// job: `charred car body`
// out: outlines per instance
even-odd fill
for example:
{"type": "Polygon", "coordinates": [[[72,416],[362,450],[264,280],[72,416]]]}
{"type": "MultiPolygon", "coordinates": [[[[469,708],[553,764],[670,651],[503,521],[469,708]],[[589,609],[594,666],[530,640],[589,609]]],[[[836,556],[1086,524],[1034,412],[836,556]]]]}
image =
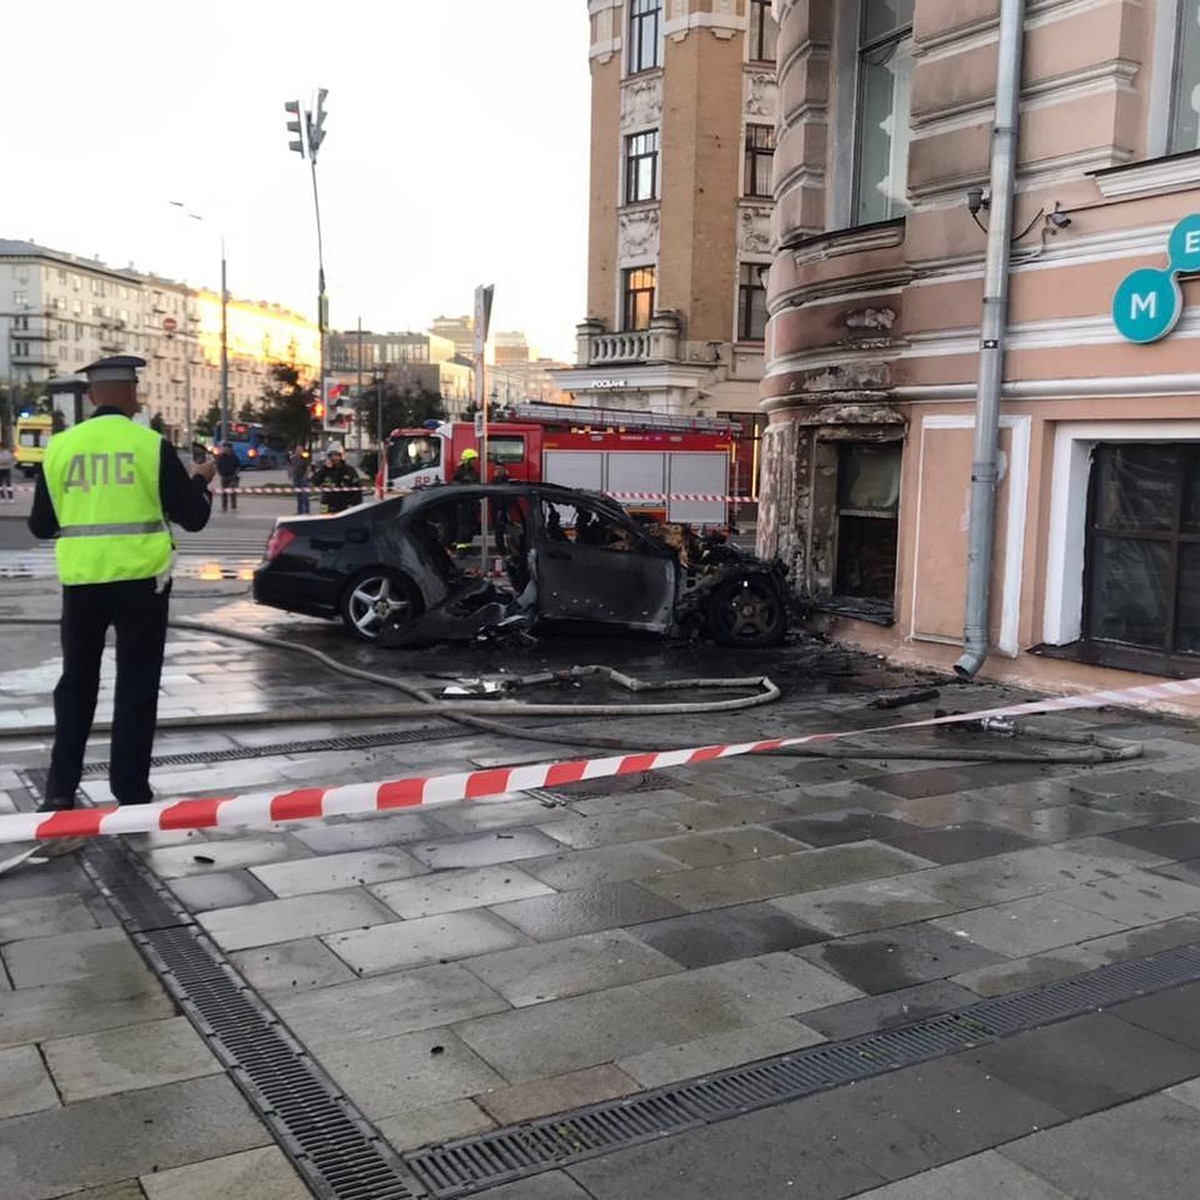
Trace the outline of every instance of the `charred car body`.
{"type": "Polygon", "coordinates": [[[469,640],[509,626],[616,628],[669,636],[707,635],[727,645],[766,646],[780,642],[787,629],[788,592],[782,564],[763,561],[715,538],[698,538],[683,526],[644,526],[607,497],[556,485],[520,484],[437,486],[335,515],[280,518],[254,577],[254,597],[259,603],[312,616],[342,620],[356,638],[385,645],[415,645],[447,640],[469,640]],[[461,560],[454,551],[478,535],[482,501],[486,501],[502,577],[491,581],[480,576],[478,550],[461,560]]]}

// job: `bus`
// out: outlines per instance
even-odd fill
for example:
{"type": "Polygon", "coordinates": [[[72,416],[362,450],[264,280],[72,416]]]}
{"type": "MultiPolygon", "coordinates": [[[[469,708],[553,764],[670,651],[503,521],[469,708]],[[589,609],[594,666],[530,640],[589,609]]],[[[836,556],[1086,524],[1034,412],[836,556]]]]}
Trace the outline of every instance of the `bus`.
{"type": "Polygon", "coordinates": [[[225,440],[231,443],[242,469],[272,469],[286,466],[288,458],[287,440],[281,435],[267,432],[262,424],[242,422],[230,422],[229,435],[224,437],[221,423],[214,426],[213,443],[213,453],[217,454],[225,440]]]}

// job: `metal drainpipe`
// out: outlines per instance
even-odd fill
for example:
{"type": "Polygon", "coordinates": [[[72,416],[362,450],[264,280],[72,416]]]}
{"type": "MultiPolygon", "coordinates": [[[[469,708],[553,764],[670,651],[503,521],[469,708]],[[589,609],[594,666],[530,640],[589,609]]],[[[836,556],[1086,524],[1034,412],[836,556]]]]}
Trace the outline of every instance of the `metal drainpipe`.
{"type": "Polygon", "coordinates": [[[998,74],[992,146],[990,190],[990,221],[986,252],[979,372],[969,514],[967,594],[963,653],[953,669],[960,678],[971,679],[980,669],[990,652],[989,620],[998,464],[998,440],[1008,296],[1019,117],[1025,6],[1024,0],[1001,0],[998,51],[998,74]]]}

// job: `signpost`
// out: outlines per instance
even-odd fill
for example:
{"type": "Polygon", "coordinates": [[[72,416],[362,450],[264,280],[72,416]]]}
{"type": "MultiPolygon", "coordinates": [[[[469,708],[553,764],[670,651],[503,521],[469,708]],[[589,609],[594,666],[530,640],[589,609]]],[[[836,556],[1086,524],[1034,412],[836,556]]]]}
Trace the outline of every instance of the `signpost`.
{"type": "MultiPolygon", "coordinates": [[[[488,401],[486,387],[486,374],[485,353],[488,336],[494,289],[494,285],[480,285],[475,292],[474,334],[476,424],[480,431],[480,479],[482,483],[488,482],[488,401]]],[[[489,513],[487,500],[482,498],[480,523],[481,533],[481,562],[483,574],[487,574],[488,536],[489,513]]]]}

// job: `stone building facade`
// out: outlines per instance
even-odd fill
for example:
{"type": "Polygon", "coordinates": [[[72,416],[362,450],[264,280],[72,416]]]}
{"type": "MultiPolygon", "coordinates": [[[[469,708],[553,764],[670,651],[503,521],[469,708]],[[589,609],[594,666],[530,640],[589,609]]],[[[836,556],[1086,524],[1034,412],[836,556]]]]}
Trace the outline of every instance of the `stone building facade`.
{"type": "Polygon", "coordinates": [[[589,0],[592,106],[587,319],[578,326],[576,366],[557,374],[558,385],[580,403],[694,416],[739,413],[752,425],[756,417],[765,321],[765,273],[770,263],[771,163],[776,123],[775,22],[770,0],[589,0]]]}
{"type": "MultiPolygon", "coordinates": [[[[902,659],[948,667],[961,649],[966,585],[968,497],[972,468],[1000,0],[778,0],[780,105],[763,410],[768,414],[758,549],[785,557],[797,586],[843,640],[902,659]]],[[[988,674],[1063,686],[1097,683],[1115,670],[1200,675],[1200,382],[1195,342],[1200,329],[1200,5],[1193,0],[1027,0],[1005,359],[988,674]]]]}

